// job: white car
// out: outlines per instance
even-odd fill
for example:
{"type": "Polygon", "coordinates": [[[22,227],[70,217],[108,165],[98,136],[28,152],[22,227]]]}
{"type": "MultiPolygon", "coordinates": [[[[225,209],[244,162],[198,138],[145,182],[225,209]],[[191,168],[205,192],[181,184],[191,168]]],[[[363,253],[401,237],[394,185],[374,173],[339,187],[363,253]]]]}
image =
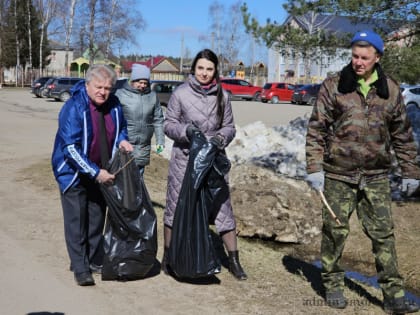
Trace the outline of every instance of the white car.
{"type": "Polygon", "coordinates": [[[420,108],[420,85],[401,85],[400,87],[404,100],[404,102],[407,107],[411,105],[415,105],[418,108],[420,108]]]}
{"type": "Polygon", "coordinates": [[[420,157],[420,85],[402,85],[400,86],[406,108],[407,115],[412,125],[413,133],[414,138],[418,145],[418,154],[420,157]]]}

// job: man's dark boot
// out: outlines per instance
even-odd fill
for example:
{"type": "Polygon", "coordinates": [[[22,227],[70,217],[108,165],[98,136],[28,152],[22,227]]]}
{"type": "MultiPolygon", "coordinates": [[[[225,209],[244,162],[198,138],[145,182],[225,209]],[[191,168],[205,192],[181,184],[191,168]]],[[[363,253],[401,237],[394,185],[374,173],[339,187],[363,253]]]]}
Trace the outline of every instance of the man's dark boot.
{"type": "Polygon", "coordinates": [[[168,254],[169,248],[165,247],[161,263],[161,269],[164,273],[168,275],[169,274],[168,271],[168,254]]]}
{"type": "Polygon", "coordinates": [[[74,277],[76,282],[79,286],[91,286],[95,285],[95,282],[92,276],[91,272],[84,272],[80,273],[74,273],[74,277]]]}
{"type": "Polygon", "coordinates": [[[419,310],[419,306],[415,301],[411,301],[405,298],[406,297],[402,297],[400,298],[385,299],[384,302],[384,310],[386,313],[393,314],[398,314],[413,313],[418,311],[419,310]]]}
{"type": "Polygon", "coordinates": [[[347,305],[347,301],[345,297],[344,296],[342,291],[335,291],[333,292],[326,292],[325,301],[326,299],[326,304],[330,307],[338,309],[344,309],[347,305]]]}
{"type": "Polygon", "coordinates": [[[242,267],[239,261],[239,258],[238,251],[228,251],[229,261],[229,271],[233,274],[236,279],[241,280],[246,280],[247,276],[242,267]]]}

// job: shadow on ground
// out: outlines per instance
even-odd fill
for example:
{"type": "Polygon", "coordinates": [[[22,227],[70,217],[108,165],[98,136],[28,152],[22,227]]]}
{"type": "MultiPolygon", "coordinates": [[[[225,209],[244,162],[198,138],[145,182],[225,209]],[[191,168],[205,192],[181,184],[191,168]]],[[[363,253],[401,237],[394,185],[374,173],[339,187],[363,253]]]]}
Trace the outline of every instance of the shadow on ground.
{"type": "MultiPolygon", "coordinates": [[[[321,297],[324,298],[325,292],[322,286],[321,281],[321,272],[320,268],[315,265],[293,257],[287,255],[283,257],[283,264],[287,271],[293,274],[298,275],[303,275],[311,285],[312,289],[321,297]]],[[[365,298],[371,303],[378,306],[382,307],[382,301],[373,296],[368,292],[361,286],[352,280],[345,276],[345,286],[356,293],[361,297],[365,298]]]]}

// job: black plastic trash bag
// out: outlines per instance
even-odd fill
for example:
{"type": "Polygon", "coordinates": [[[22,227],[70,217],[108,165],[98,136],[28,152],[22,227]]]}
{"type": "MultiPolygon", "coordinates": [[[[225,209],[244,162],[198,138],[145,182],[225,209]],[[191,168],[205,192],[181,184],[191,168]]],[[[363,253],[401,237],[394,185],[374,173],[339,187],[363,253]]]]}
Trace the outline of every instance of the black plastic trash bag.
{"type": "Polygon", "coordinates": [[[217,256],[210,233],[209,224],[213,222],[222,203],[228,198],[229,192],[224,176],[230,170],[230,163],[227,157],[221,154],[217,147],[207,141],[203,134],[198,132],[193,135],[190,148],[189,159],[180,192],[173,221],[171,241],[169,249],[168,262],[171,270],[177,277],[191,279],[211,276],[221,271],[221,263],[217,256]]]}
{"type": "Polygon", "coordinates": [[[102,280],[117,280],[126,281],[144,278],[151,269],[156,261],[157,247],[157,218],[145,185],[137,167],[129,153],[118,151],[110,164],[108,171],[113,174],[117,174],[112,185],[101,184],[100,187],[108,206],[108,212],[107,221],[104,230],[104,258],[102,272],[102,280]]]}

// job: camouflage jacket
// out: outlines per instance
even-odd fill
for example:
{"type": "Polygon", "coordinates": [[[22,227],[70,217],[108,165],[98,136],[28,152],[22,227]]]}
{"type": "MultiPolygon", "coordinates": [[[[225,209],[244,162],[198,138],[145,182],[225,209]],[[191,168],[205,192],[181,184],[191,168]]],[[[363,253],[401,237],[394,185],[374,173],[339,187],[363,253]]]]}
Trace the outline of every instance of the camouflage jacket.
{"type": "Polygon", "coordinates": [[[417,152],[410,124],[405,112],[405,108],[399,86],[395,81],[385,75],[380,66],[376,65],[378,80],[373,83],[370,90],[365,98],[360,91],[357,81],[357,77],[350,64],[338,73],[329,77],[322,83],[315,106],[309,121],[306,139],[306,150],[307,172],[312,173],[323,170],[327,172],[325,176],[357,184],[363,181],[369,181],[387,176],[392,168],[393,156],[393,150],[403,177],[420,179],[420,168],[415,161],[417,152]]]}

